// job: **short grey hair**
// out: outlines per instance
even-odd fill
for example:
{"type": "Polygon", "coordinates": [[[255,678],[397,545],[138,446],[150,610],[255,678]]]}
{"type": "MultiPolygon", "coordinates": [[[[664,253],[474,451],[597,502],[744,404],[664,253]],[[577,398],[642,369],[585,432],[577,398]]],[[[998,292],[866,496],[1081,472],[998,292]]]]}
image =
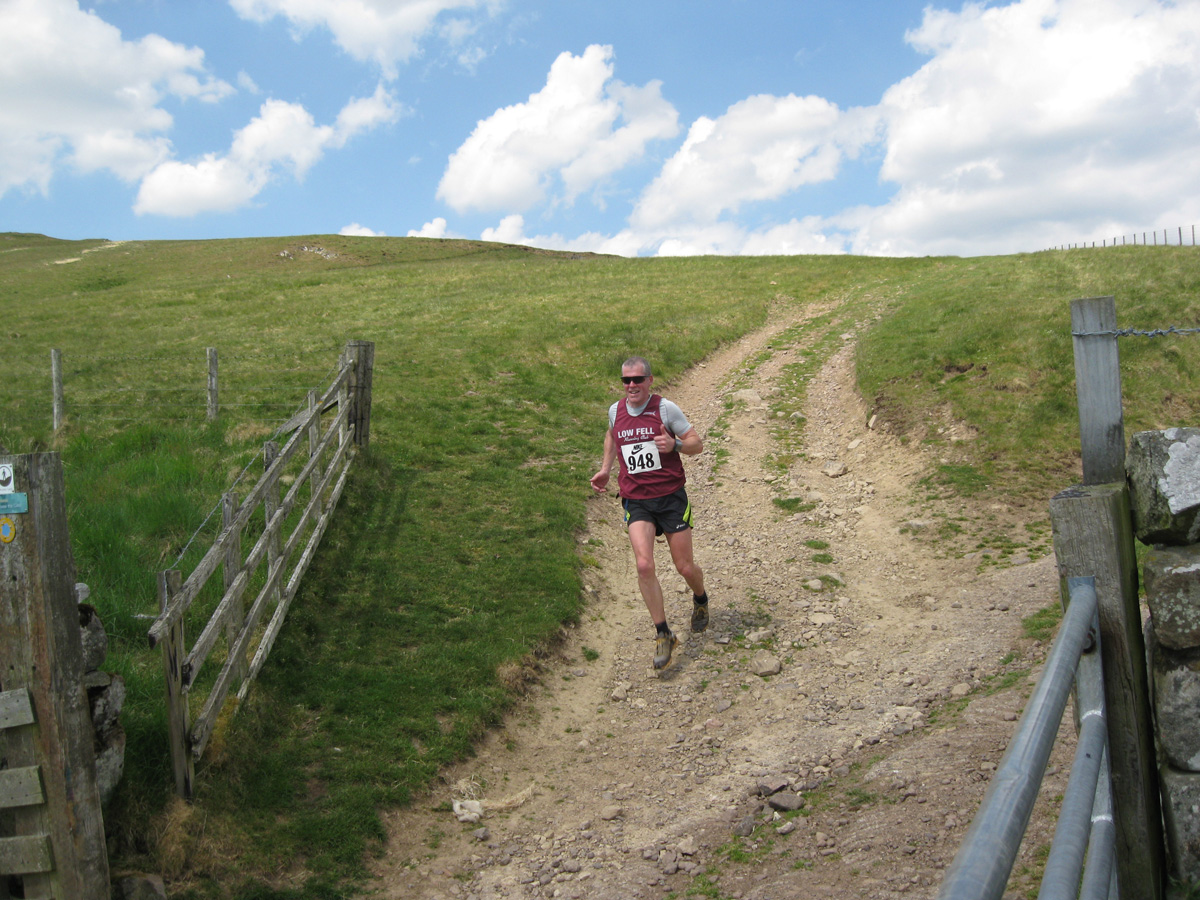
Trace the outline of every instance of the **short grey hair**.
{"type": "Polygon", "coordinates": [[[623,369],[637,366],[641,368],[644,375],[648,376],[652,375],[651,365],[645,358],[638,356],[634,356],[625,360],[622,364],[621,368],[623,369]]]}

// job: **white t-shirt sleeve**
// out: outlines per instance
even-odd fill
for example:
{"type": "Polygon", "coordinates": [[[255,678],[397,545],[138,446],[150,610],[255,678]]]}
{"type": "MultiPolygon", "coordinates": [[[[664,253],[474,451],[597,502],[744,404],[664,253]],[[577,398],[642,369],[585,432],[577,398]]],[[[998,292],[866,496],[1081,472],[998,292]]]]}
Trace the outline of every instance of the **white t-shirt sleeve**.
{"type": "Polygon", "coordinates": [[[659,411],[661,419],[671,433],[680,438],[692,427],[680,408],[673,402],[664,398],[660,403],[659,411]]]}

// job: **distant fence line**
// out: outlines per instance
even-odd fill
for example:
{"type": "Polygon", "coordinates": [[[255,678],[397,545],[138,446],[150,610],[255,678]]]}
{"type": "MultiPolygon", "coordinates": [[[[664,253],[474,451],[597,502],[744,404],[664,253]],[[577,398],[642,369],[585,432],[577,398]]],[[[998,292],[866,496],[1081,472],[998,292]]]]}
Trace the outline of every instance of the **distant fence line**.
{"type": "Polygon", "coordinates": [[[218,354],[218,348],[206,348],[200,363],[194,348],[187,352],[138,355],[65,355],[60,349],[50,349],[48,368],[43,359],[8,357],[4,362],[8,384],[0,388],[0,397],[10,396],[14,409],[31,402],[36,408],[23,418],[29,422],[46,414],[56,432],[67,422],[140,422],[151,416],[159,422],[193,422],[202,417],[216,421],[222,408],[242,410],[244,420],[275,424],[295,412],[309,389],[326,382],[337,368],[307,362],[315,356],[328,361],[330,347],[271,352],[218,354]]]}
{"type": "Polygon", "coordinates": [[[1155,230],[1116,236],[1110,240],[1106,238],[1096,241],[1058,245],[1046,249],[1053,250],[1085,249],[1124,246],[1196,246],[1196,226],[1192,225],[1160,230],[1163,241],[1159,242],[1160,231],[1155,230]],[[1172,235],[1176,236],[1174,244],[1170,239],[1172,235]],[[1139,233],[1141,239],[1139,244],[1139,233]]]}

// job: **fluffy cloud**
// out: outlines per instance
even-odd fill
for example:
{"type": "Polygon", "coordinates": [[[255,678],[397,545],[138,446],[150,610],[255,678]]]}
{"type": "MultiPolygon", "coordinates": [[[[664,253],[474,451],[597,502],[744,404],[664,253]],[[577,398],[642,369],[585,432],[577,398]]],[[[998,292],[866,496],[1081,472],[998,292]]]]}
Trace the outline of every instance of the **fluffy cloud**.
{"type": "Polygon", "coordinates": [[[233,93],[233,87],[205,72],[203,50],[176,44],[154,34],[137,41],[124,41],[119,30],[80,8],[75,0],[6,0],[0,4],[0,86],[5,96],[0,108],[0,197],[10,189],[25,187],[45,192],[55,172],[65,162],[85,172],[107,169],[126,181],[135,181],[170,155],[170,144],[164,134],[173,124],[173,118],[160,104],[167,97],[213,102],[233,93]]]}
{"type": "Polygon", "coordinates": [[[356,222],[343,227],[339,232],[340,235],[349,236],[376,237],[386,236],[386,232],[378,232],[356,222]]]}
{"type": "MultiPolygon", "coordinates": [[[[1200,4],[1149,0],[1021,0],[1003,5],[967,3],[957,12],[928,7],[920,26],[904,37],[930,60],[885,92],[877,106],[844,110],[822,97],[755,95],[732,105],[719,116],[696,118],[678,149],[640,194],[622,231],[612,235],[524,235],[524,217],[509,215],[483,237],[564,249],[663,255],[847,252],[896,255],[1002,253],[1048,247],[1068,235],[1112,236],[1155,222],[1175,225],[1200,218],[1200,115],[1200,4]],[[880,206],[852,206],[827,216],[805,215],[805,188],[838,180],[847,160],[880,158],[879,180],[895,192],[880,206]]],[[[635,157],[593,157],[607,97],[599,91],[611,76],[608,48],[590,48],[583,58],[561,56],[541,93],[482,122],[452,160],[439,195],[457,209],[528,210],[579,194],[635,157]],[[568,180],[577,166],[579,183],[568,180]]]]}
{"type": "Polygon", "coordinates": [[[658,81],[639,88],[613,80],[612,47],[592,45],[580,57],[564,52],[553,62],[544,88],[525,102],[501,109],[479,124],[449,160],[436,196],[456,210],[524,210],[547,201],[571,204],[580,194],[599,188],[607,177],[641,159],[649,142],[674,137],[678,132],[678,112],[662,98],[658,81]]]}
{"type": "Polygon", "coordinates": [[[438,238],[444,238],[448,236],[447,231],[447,222],[445,218],[437,217],[426,223],[418,230],[410,230],[406,233],[408,237],[438,238]]]}
{"type": "Polygon", "coordinates": [[[898,186],[894,199],[881,209],[848,213],[847,220],[859,218],[855,251],[893,254],[1006,252],[1039,249],[1061,241],[1063,235],[1108,235],[1147,223],[1195,221],[1200,207],[1200,171],[1194,151],[1200,139],[1200,3],[1169,4],[1144,0],[1027,0],[1000,8],[969,4],[957,13],[928,9],[921,26],[906,37],[915,48],[932,55],[927,65],[886,91],[878,110],[886,126],[886,151],[880,177],[898,186]]]}
{"type": "Polygon", "coordinates": [[[857,156],[861,147],[875,136],[876,116],[867,110],[840,111],[835,105],[819,97],[757,95],[736,103],[716,120],[701,116],[691,127],[683,145],[644,192],[633,212],[630,222],[639,229],[715,223],[723,213],[736,213],[745,203],[778,199],[804,186],[834,179],[844,158],[857,156]]]}
{"type": "Polygon", "coordinates": [[[334,126],[318,125],[301,105],[270,99],[261,106],[260,114],[236,134],[227,155],[209,154],[197,162],[166,161],[155,168],[143,179],[134,208],[138,214],[185,216],[214,211],[227,212],[246,205],[280,173],[300,178],[331,148],[341,147],[355,135],[398,117],[401,109],[381,84],[371,97],[352,100],[340,112],[334,126]]]}
{"type": "MultiPolygon", "coordinates": [[[[448,10],[469,10],[490,5],[479,0],[340,0],[229,0],[237,14],[254,21],[265,22],[277,16],[286,17],[300,33],[319,26],[328,29],[339,46],[357,60],[377,62],[387,79],[396,77],[397,64],[411,59],[418,51],[421,38],[435,30],[437,17],[448,10]]],[[[471,33],[471,27],[460,18],[443,26],[441,32],[452,44],[461,45],[471,33]]],[[[475,57],[472,52],[459,49],[459,56],[475,57]]]]}

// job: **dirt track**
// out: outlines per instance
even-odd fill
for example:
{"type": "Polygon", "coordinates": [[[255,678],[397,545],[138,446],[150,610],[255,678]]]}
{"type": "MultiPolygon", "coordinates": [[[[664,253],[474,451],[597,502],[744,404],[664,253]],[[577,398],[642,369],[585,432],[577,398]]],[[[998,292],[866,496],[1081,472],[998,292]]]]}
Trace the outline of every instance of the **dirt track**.
{"type": "MultiPolygon", "coordinates": [[[[703,437],[721,417],[720,436],[686,466],[696,520],[696,558],[706,573],[714,620],[705,634],[689,636],[690,595],[660,546],[659,563],[670,621],[684,641],[671,668],[656,674],[650,665],[654,633],[636,587],[635,572],[613,493],[592,499],[580,553],[597,564],[586,569],[587,610],[549,669],[509,721],[486,740],[476,757],[446,773],[442,789],[387,817],[390,840],[367,896],[411,900],[442,898],[649,898],[688,893],[733,898],[933,896],[1000,757],[1046,648],[1021,637],[1021,618],[1056,601],[1052,557],[980,571],[979,558],[943,558],[914,518],[913,489],[935,460],[867,424],[872,412],[854,390],[853,355],[857,325],[843,325],[842,345],[807,386],[802,457],[782,475],[768,474],[774,396],[788,363],[816,337],[780,340],[795,319],[782,319],[719,353],[661,392],[679,403],[703,437]],[[482,800],[482,821],[460,823],[451,802],[482,800]],[[782,785],[776,797],[806,805],[800,814],[773,811],[761,794],[782,785]],[[739,401],[726,413],[726,397],[749,388],[764,400],[739,401]],[[799,512],[784,511],[771,498],[800,498],[799,512]],[[779,674],[756,676],[753,667],[778,661],[779,674]]],[[[1037,813],[1017,869],[1031,866],[1052,827],[1037,813]]],[[[996,501],[988,514],[1018,531],[1022,514],[996,501]]],[[[1051,773],[1042,794],[1061,794],[1064,778],[1051,773]]],[[[1068,761],[1072,743],[1067,734],[1052,763],[1068,761]]]]}

